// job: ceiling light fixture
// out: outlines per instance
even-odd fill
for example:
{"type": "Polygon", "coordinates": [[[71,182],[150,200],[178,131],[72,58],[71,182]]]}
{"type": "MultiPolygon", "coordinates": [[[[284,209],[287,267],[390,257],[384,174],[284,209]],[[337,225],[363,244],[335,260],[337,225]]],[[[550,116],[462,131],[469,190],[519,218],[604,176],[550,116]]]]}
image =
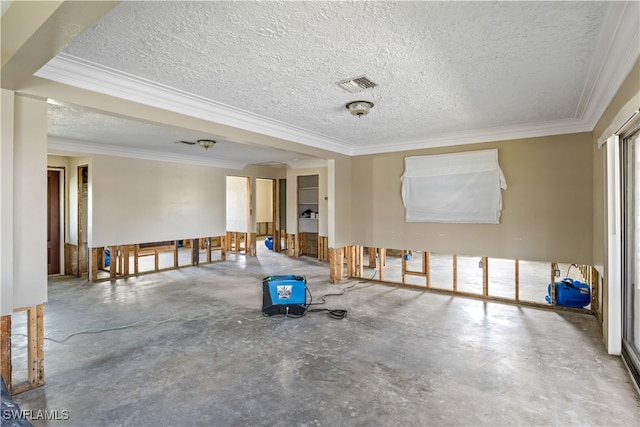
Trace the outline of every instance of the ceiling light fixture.
{"type": "Polygon", "coordinates": [[[346,104],[346,108],[350,111],[352,115],[360,117],[361,116],[369,114],[369,110],[375,105],[371,102],[367,101],[354,101],[346,104]]]}
{"type": "Polygon", "coordinates": [[[208,139],[200,139],[196,141],[200,146],[208,150],[209,148],[213,147],[214,144],[216,144],[216,141],[208,139]]]}

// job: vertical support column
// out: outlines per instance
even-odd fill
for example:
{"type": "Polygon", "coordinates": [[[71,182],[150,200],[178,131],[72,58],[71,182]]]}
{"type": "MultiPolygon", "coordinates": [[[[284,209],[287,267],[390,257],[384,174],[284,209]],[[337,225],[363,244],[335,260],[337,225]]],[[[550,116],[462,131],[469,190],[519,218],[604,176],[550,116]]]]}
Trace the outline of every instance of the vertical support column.
{"type": "Polygon", "coordinates": [[[406,284],[406,279],[407,263],[407,259],[410,252],[406,250],[402,250],[401,253],[401,262],[402,282],[404,284],[406,284]]]}
{"type": "Polygon", "coordinates": [[[589,282],[591,290],[591,308],[594,313],[598,313],[599,309],[598,304],[598,298],[600,290],[599,291],[597,269],[596,271],[595,267],[590,266],[589,269],[590,273],[589,275],[590,277],[589,282]]]}
{"type": "Polygon", "coordinates": [[[488,278],[488,260],[487,256],[482,258],[483,278],[483,296],[488,296],[489,281],[488,278]]]}
{"type": "Polygon", "coordinates": [[[125,275],[129,275],[130,273],[130,245],[122,245],[121,247],[122,253],[123,265],[123,269],[122,274],[125,275]]]}
{"type": "Polygon", "coordinates": [[[118,263],[119,273],[120,275],[124,275],[128,272],[125,270],[125,261],[126,263],[128,267],[128,259],[126,262],[125,260],[126,258],[125,253],[125,245],[122,245],[118,246],[118,263]]]}
{"type": "Polygon", "coordinates": [[[276,227],[276,230],[274,230],[273,237],[273,252],[275,253],[279,253],[281,249],[281,232],[276,227]]]}
{"type": "Polygon", "coordinates": [[[376,264],[377,248],[371,247],[368,248],[369,260],[369,268],[376,268],[376,264]]]}
{"type": "Polygon", "coordinates": [[[157,248],[155,248],[154,251],[154,271],[157,272],[159,271],[159,252],[157,248]]]}
{"type": "Polygon", "coordinates": [[[226,261],[226,251],[227,239],[225,236],[221,236],[220,238],[221,254],[221,259],[222,261],[226,261]]]}
{"type": "Polygon", "coordinates": [[[28,364],[29,368],[28,377],[28,382],[30,386],[36,386],[44,383],[44,367],[43,363],[44,357],[44,337],[43,314],[43,304],[27,308],[28,324],[28,364]]]}
{"type": "Polygon", "coordinates": [[[379,253],[379,280],[382,281],[384,280],[384,269],[386,265],[386,248],[380,248],[378,249],[379,253]]]}
{"type": "Polygon", "coordinates": [[[225,244],[224,246],[226,250],[227,251],[231,251],[231,244],[232,236],[231,232],[226,232],[225,244]]]}
{"type": "Polygon", "coordinates": [[[192,249],[191,254],[191,264],[194,265],[199,265],[199,250],[200,252],[199,239],[197,238],[193,239],[192,238],[191,245],[192,249]]]}
{"type": "Polygon", "coordinates": [[[453,291],[457,293],[457,281],[458,277],[457,262],[457,254],[453,254],[452,258],[453,266],[453,291]]]}
{"type": "Polygon", "coordinates": [[[248,256],[254,256],[254,258],[257,254],[257,250],[256,245],[257,237],[256,233],[252,232],[251,233],[247,233],[248,238],[246,243],[246,252],[248,256]]]}
{"type": "Polygon", "coordinates": [[[179,266],[179,251],[178,242],[177,240],[173,242],[174,244],[173,259],[174,257],[174,268],[176,268],[176,270],[179,266]]]}
{"type": "Polygon", "coordinates": [[[330,283],[334,284],[343,281],[343,268],[344,248],[330,248],[329,251],[330,273],[330,283]]]}
{"type": "Polygon", "coordinates": [[[550,272],[550,287],[549,291],[550,299],[550,303],[552,306],[555,305],[556,301],[556,294],[555,277],[556,263],[551,263],[550,272]]]}
{"type": "Polygon", "coordinates": [[[204,239],[206,254],[206,262],[211,264],[212,260],[212,248],[211,250],[212,244],[212,237],[208,237],[204,239]]]}
{"type": "Polygon", "coordinates": [[[0,374],[4,379],[10,395],[12,390],[12,365],[11,342],[11,315],[6,315],[4,316],[0,316],[0,374]]]}
{"type": "Polygon", "coordinates": [[[423,272],[426,276],[426,283],[427,289],[431,287],[430,263],[430,252],[423,252],[422,256],[423,272]]]}
{"type": "Polygon", "coordinates": [[[91,281],[96,281],[98,278],[98,248],[92,248],[91,251],[91,273],[90,275],[91,281]]]}
{"type": "Polygon", "coordinates": [[[293,249],[294,255],[297,259],[300,256],[301,252],[301,246],[300,248],[301,242],[300,233],[296,233],[298,234],[293,235],[293,249]]]}
{"type": "Polygon", "coordinates": [[[136,276],[139,272],[139,244],[135,244],[134,247],[134,274],[136,274],[136,276]]]}
{"type": "Polygon", "coordinates": [[[295,254],[294,245],[294,236],[291,234],[287,233],[286,235],[287,243],[286,242],[287,248],[287,255],[292,258],[295,254]]]}
{"type": "Polygon", "coordinates": [[[519,285],[519,261],[517,258],[515,261],[515,301],[519,301],[519,290],[520,292],[519,285]]]}
{"type": "Polygon", "coordinates": [[[356,265],[356,247],[355,245],[351,245],[346,248],[347,266],[347,276],[348,278],[355,277],[356,265]]]}
{"type": "Polygon", "coordinates": [[[358,247],[357,245],[357,249],[358,277],[361,277],[360,278],[364,277],[364,267],[363,263],[364,259],[364,247],[360,245],[358,247]]]}
{"type": "Polygon", "coordinates": [[[118,252],[118,247],[116,246],[110,246],[110,278],[113,278],[112,279],[117,277],[118,258],[117,254],[118,252]]]}

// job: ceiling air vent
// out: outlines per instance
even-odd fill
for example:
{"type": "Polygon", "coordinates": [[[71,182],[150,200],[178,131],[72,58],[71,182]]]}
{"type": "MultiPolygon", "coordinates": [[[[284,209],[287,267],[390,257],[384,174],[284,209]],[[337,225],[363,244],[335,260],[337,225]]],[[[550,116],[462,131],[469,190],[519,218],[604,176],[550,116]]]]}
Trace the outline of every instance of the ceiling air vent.
{"type": "Polygon", "coordinates": [[[354,93],[377,86],[377,84],[365,76],[358,77],[344,80],[335,83],[350,93],[354,93]]]}

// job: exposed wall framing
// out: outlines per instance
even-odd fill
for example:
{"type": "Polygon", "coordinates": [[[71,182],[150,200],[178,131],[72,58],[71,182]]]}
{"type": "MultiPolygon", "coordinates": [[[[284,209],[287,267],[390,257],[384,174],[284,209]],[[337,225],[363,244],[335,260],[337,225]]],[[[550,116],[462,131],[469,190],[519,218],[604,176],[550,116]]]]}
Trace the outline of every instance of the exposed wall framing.
{"type": "Polygon", "coordinates": [[[177,269],[186,266],[192,266],[204,263],[218,262],[212,258],[212,251],[220,251],[220,261],[226,260],[226,236],[216,236],[182,240],[184,248],[191,248],[191,256],[189,265],[180,266],[178,261],[179,251],[178,241],[154,242],[130,245],[115,245],[109,247],[109,266],[105,266],[105,248],[91,248],[91,280],[96,281],[127,277],[136,275],[177,269]],[[160,255],[167,252],[173,252],[173,266],[165,268],[160,267],[160,255]],[[140,272],[140,260],[144,257],[154,257],[154,269],[140,272]],[[100,271],[109,271],[109,277],[99,278],[100,271]],[[200,259],[200,250],[205,250],[205,259],[200,259]],[[133,263],[133,272],[130,270],[133,263]]]}
{"type": "MultiPolygon", "coordinates": [[[[367,247],[368,263],[367,268],[376,270],[378,281],[396,284],[413,288],[427,289],[446,294],[454,294],[494,301],[507,302],[514,302],[526,305],[595,314],[600,318],[600,309],[598,305],[598,295],[601,284],[596,270],[591,266],[571,264],[580,271],[581,281],[588,284],[591,290],[591,306],[585,309],[567,307],[556,305],[554,288],[558,275],[559,268],[557,263],[549,263],[550,268],[551,298],[551,304],[522,299],[520,274],[521,276],[520,260],[512,260],[514,268],[513,285],[513,297],[495,295],[496,291],[491,292],[490,265],[490,258],[481,256],[478,266],[481,270],[481,287],[478,292],[462,291],[459,287],[459,280],[458,255],[452,254],[451,273],[451,288],[433,287],[431,270],[432,256],[431,252],[421,252],[417,253],[409,250],[389,251],[384,248],[367,247]],[[388,252],[394,256],[400,255],[401,281],[397,282],[385,280],[385,270],[388,252]],[[408,266],[411,256],[421,256],[421,270],[413,270],[408,266]],[[424,285],[411,284],[406,281],[409,276],[424,277],[424,285]]],[[[330,283],[337,283],[345,278],[343,261],[346,257],[346,278],[365,278],[364,268],[365,248],[355,245],[342,248],[329,248],[330,276],[330,283]]],[[[504,264],[510,260],[500,260],[504,270],[504,264]]],[[[502,280],[500,285],[504,291],[505,284],[502,280]]],[[[370,278],[374,279],[376,274],[370,278]]]]}
{"type": "Polygon", "coordinates": [[[228,252],[243,253],[249,256],[256,256],[256,239],[257,241],[256,233],[238,232],[226,232],[226,246],[225,250],[228,252]]]}
{"type": "Polygon", "coordinates": [[[12,369],[11,336],[11,315],[6,315],[4,316],[0,316],[0,374],[5,382],[10,394],[12,389],[12,369]]]}
{"type": "Polygon", "coordinates": [[[262,236],[273,235],[273,222],[257,222],[256,225],[257,232],[257,236],[262,236]]]}
{"type": "Polygon", "coordinates": [[[297,257],[299,256],[298,247],[298,235],[296,234],[288,234],[287,232],[286,237],[286,241],[287,255],[291,257],[297,257]]]}
{"type": "Polygon", "coordinates": [[[15,312],[26,311],[27,317],[27,381],[19,384],[13,384],[12,378],[13,372],[11,349],[11,316],[1,316],[0,321],[0,371],[11,396],[30,390],[44,384],[44,315],[43,304],[15,310],[15,312]]]}
{"type": "Polygon", "coordinates": [[[317,249],[318,256],[318,260],[323,261],[327,261],[329,260],[329,256],[328,237],[326,236],[318,236],[318,251],[317,249]]]}

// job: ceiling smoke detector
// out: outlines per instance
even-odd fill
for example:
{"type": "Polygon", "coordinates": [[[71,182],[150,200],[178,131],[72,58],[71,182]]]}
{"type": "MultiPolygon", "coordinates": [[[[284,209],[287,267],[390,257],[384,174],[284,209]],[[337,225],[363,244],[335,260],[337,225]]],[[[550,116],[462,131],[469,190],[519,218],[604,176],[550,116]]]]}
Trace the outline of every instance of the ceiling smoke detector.
{"type": "Polygon", "coordinates": [[[359,92],[377,86],[377,84],[371,80],[366,76],[359,76],[361,77],[349,78],[335,83],[345,90],[351,93],[359,92]]]}
{"type": "Polygon", "coordinates": [[[346,108],[350,111],[352,115],[360,117],[361,116],[369,114],[369,110],[375,105],[371,102],[367,101],[354,101],[346,104],[346,108]]]}

